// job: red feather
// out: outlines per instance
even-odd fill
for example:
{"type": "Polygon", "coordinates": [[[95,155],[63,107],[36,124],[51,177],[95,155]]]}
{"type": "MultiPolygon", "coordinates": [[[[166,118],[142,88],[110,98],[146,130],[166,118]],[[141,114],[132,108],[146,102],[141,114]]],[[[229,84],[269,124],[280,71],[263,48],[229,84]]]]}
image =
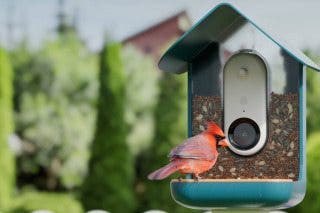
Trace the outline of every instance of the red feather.
{"type": "Polygon", "coordinates": [[[222,130],[217,124],[210,121],[208,121],[207,124],[207,128],[206,132],[207,132],[213,135],[224,136],[224,132],[222,130]]]}
{"type": "Polygon", "coordinates": [[[194,174],[197,176],[201,173],[207,171],[213,167],[216,162],[218,155],[216,144],[216,140],[214,136],[216,135],[224,137],[223,131],[214,123],[208,121],[208,126],[207,130],[200,134],[183,141],[183,143],[174,148],[169,154],[170,160],[169,164],[155,171],[147,176],[151,180],[156,180],[163,179],[167,177],[171,174],[177,171],[183,174],[194,174]]]}
{"type": "Polygon", "coordinates": [[[179,170],[182,165],[179,161],[174,161],[148,175],[148,179],[153,180],[160,180],[165,178],[178,170],[179,170]]]}
{"type": "Polygon", "coordinates": [[[205,134],[201,134],[190,138],[186,140],[180,145],[179,145],[170,152],[169,157],[172,158],[190,158],[197,159],[210,160],[214,160],[216,157],[216,144],[215,140],[213,139],[214,141],[210,141],[209,136],[205,134]]]}

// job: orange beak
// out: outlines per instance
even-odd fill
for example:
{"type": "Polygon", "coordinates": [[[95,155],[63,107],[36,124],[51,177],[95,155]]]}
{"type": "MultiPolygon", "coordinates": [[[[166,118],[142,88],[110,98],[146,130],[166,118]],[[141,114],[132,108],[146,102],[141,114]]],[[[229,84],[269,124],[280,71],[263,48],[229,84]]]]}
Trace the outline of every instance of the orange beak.
{"type": "Polygon", "coordinates": [[[228,145],[227,139],[223,139],[219,141],[218,144],[219,146],[223,147],[227,147],[228,145]]]}

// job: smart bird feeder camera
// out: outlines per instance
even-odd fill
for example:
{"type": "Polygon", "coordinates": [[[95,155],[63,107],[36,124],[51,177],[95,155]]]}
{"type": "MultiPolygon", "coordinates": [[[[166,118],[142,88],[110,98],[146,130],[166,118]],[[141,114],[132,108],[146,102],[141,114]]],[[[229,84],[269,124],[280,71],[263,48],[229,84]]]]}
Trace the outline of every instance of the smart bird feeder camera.
{"type": "Polygon", "coordinates": [[[270,209],[291,207],[302,201],[306,188],[306,159],[305,145],[306,137],[305,112],[306,108],[305,99],[305,67],[308,66],[319,71],[319,67],[301,52],[281,42],[266,32],[239,10],[230,4],[220,4],[212,10],[168,49],[159,62],[159,67],[165,71],[179,74],[188,71],[189,138],[203,131],[206,127],[206,120],[214,121],[223,128],[230,147],[220,149],[217,163],[211,170],[202,175],[202,179],[195,181],[191,179],[172,180],[171,185],[172,196],[180,204],[193,208],[209,209],[220,208],[259,208],[270,209]]]}

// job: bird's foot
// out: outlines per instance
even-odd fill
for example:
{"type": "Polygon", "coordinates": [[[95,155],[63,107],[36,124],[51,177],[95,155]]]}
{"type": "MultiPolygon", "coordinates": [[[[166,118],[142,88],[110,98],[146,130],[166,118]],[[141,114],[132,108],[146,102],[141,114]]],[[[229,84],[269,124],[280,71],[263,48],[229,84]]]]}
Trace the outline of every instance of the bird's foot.
{"type": "Polygon", "coordinates": [[[198,175],[200,174],[194,174],[193,177],[194,177],[194,181],[198,182],[199,180],[200,178],[201,180],[201,176],[198,175]]]}

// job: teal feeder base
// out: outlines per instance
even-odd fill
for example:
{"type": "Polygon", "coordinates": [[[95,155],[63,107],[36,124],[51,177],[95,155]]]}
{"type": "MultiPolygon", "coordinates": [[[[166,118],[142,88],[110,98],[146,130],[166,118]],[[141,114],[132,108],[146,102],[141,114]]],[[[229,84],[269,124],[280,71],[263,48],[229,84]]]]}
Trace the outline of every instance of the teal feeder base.
{"type": "Polygon", "coordinates": [[[291,180],[263,180],[259,179],[237,180],[238,179],[230,180],[201,180],[197,181],[185,179],[180,182],[179,180],[172,180],[171,185],[171,193],[174,200],[180,204],[190,208],[201,209],[223,209],[227,208],[242,209],[275,209],[286,208],[288,204],[294,193],[294,182],[291,180]]]}

